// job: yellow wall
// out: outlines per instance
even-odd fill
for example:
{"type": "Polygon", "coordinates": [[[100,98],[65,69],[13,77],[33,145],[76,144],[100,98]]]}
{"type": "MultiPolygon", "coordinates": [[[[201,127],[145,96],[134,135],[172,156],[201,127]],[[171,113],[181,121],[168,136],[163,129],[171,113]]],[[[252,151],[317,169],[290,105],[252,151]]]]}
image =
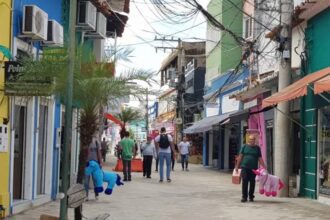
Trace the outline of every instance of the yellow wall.
{"type": "MultiPolygon", "coordinates": [[[[6,216],[9,212],[9,169],[10,148],[11,147],[7,146],[7,152],[0,152],[0,169],[1,167],[0,174],[0,204],[6,208],[6,216]]],[[[0,0],[0,28],[1,26],[0,35],[0,44],[10,49],[11,39],[11,9],[10,11],[12,0],[0,0]]],[[[3,89],[4,87],[4,69],[2,68],[4,64],[3,62],[4,60],[3,55],[4,54],[0,53],[0,111],[0,124],[2,124],[4,118],[8,118],[8,97],[4,97],[3,89]]]]}

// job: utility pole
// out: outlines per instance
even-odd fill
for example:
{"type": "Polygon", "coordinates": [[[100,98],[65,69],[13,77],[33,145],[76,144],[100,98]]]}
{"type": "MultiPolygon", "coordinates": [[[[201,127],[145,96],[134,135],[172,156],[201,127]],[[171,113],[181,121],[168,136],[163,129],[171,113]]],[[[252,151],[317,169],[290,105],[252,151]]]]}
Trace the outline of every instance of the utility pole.
{"type": "MultiPolygon", "coordinates": [[[[290,121],[288,120],[286,115],[290,114],[289,102],[284,102],[278,104],[275,116],[275,132],[274,155],[274,168],[275,174],[279,177],[284,181],[285,187],[281,190],[280,195],[282,197],[288,197],[288,185],[289,176],[291,172],[290,159],[291,151],[290,140],[287,135],[290,135],[290,121]]],[[[290,54],[291,42],[291,28],[293,8],[293,0],[280,0],[281,21],[282,29],[280,35],[281,43],[283,47],[282,55],[278,61],[279,70],[278,83],[278,92],[290,84],[291,76],[291,58],[290,54]]]]}
{"type": "Polygon", "coordinates": [[[77,0],[70,0],[69,19],[69,23],[68,30],[69,32],[67,46],[68,44],[68,57],[69,55],[68,64],[68,72],[66,88],[67,89],[66,93],[65,118],[64,148],[63,152],[62,169],[61,173],[62,179],[62,193],[64,193],[64,197],[61,201],[60,208],[60,220],[67,220],[68,201],[67,192],[69,186],[70,160],[69,156],[72,128],[72,110],[73,88],[73,77],[75,65],[75,52],[76,40],[75,42],[76,27],[75,23],[76,19],[77,0]]]}
{"type": "MultiPolygon", "coordinates": [[[[174,39],[173,37],[170,39],[163,38],[159,38],[155,37],[156,42],[157,41],[168,42],[178,42],[178,46],[176,47],[170,47],[172,46],[166,47],[156,47],[156,53],[158,49],[163,49],[165,52],[167,49],[174,50],[178,50],[177,61],[177,66],[178,82],[176,86],[177,93],[176,112],[176,117],[183,119],[184,110],[183,102],[184,104],[183,97],[183,93],[185,92],[185,88],[183,83],[184,81],[184,76],[185,56],[185,51],[183,45],[183,43],[181,39],[174,39]]],[[[183,130],[183,124],[177,125],[176,126],[176,133],[175,137],[177,143],[181,138],[183,130]]]]}

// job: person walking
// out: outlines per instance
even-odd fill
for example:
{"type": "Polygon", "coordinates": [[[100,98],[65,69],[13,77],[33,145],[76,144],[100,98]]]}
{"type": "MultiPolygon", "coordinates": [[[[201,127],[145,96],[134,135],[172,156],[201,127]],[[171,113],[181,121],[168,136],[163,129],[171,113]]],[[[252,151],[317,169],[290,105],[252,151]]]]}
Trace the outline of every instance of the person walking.
{"type": "Polygon", "coordinates": [[[143,157],[143,177],[151,178],[152,163],[153,159],[153,155],[155,155],[155,151],[156,151],[155,147],[152,141],[152,137],[148,135],[147,139],[146,143],[145,143],[141,145],[141,149],[143,157]]]}
{"type": "Polygon", "coordinates": [[[179,145],[178,145],[181,157],[181,159],[182,171],[187,170],[185,171],[189,171],[188,168],[189,151],[190,147],[190,143],[188,142],[186,137],[183,137],[183,141],[180,142],[179,145]]]}
{"type": "Polygon", "coordinates": [[[101,151],[103,162],[106,162],[106,156],[108,149],[108,144],[105,138],[104,137],[101,143],[101,151]]]}
{"type": "Polygon", "coordinates": [[[171,135],[167,134],[166,135],[166,131],[165,127],[162,127],[160,131],[160,135],[158,135],[155,139],[156,147],[157,153],[158,151],[159,163],[159,172],[160,178],[159,182],[163,182],[164,172],[163,174],[164,168],[164,159],[166,162],[166,172],[167,182],[171,182],[170,174],[171,170],[171,147],[174,152],[174,150],[173,139],[171,135]]]}
{"type": "Polygon", "coordinates": [[[238,172],[238,168],[241,167],[242,189],[242,197],[241,202],[246,202],[249,195],[249,201],[253,202],[254,200],[255,184],[255,179],[256,175],[254,174],[252,170],[254,169],[258,169],[258,161],[262,167],[266,168],[265,164],[262,158],[260,147],[256,144],[256,138],[253,134],[248,136],[247,144],[242,146],[242,147],[239,154],[235,168],[235,172],[238,172]],[[249,187],[249,192],[248,190],[249,187]]]}
{"type": "Polygon", "coordinates": [[[124,181],[131,181],[131,162],[132,158],[135,154],[135,144],[133,140],[129,138],[129,132],[126,132],[123,139],[119,142],[119,146],[121,147],[122,151],[122,156],[121,154],[123,165],[123,169],[124,181]]]}
{"type": "MultiPolygon", "coordinates": [[[[98,140],[97,139],[97,135],[94,135],[91,142],[90,143],[87,150],[87,160],[86,162],[93,160],[98,162],[102,168],[102,158],[101,151],[98,140]]],[[[89,191],[90,175],[85,175],[85,178],[84,185],[86,191],[87,197],[88,200],[89,191]]],[[[97,201],[99,193],[98,192],[95,192],[95,198],[97,201]]],[[[94,185],[94,181],[93,184],[94,185]]],[[[96,187],[92,187],[94,188],[96,187]]]]}
{"type": "Polygon", "coordinates": [[[173,151],[171,147],[171,165],[172,171],[174,171],[175,161],[176,154],[177,150],[177,146],[178,145],[174,144],[174,149],[173,151]]]}

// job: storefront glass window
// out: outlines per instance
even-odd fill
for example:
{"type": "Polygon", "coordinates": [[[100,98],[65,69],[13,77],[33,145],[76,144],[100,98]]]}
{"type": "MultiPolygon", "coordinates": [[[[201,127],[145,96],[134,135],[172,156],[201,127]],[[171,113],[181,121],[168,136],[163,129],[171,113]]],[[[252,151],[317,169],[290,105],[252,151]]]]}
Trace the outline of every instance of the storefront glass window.
{"type": "Polygon", "coordinates": [[[330,195],[330,108],[328,107],[326,108],[320,109],[319,128],[319,136],[318,140],[319,152],[319,171],[320,187],[319,191],[321,195],[322,194],[330,195]]]}

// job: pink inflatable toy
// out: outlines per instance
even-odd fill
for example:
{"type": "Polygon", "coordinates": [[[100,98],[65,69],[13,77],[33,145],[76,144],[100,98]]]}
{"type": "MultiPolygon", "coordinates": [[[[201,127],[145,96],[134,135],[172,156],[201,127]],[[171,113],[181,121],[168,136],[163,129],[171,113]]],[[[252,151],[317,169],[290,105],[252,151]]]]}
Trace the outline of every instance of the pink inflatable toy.
{"type": "Polygon", "coordinates": [[[267,196],[277,196],[277,191],[282,189],[284,187],[284,183],[283,182],[279,177],[272,175],[268,174],[267,170],[264,169],[264,168],[260,168],[252,171],[256,174],[256,181],[260,182],[259,183],[259,190],[260,194],[264,194],[267,196]]]}

